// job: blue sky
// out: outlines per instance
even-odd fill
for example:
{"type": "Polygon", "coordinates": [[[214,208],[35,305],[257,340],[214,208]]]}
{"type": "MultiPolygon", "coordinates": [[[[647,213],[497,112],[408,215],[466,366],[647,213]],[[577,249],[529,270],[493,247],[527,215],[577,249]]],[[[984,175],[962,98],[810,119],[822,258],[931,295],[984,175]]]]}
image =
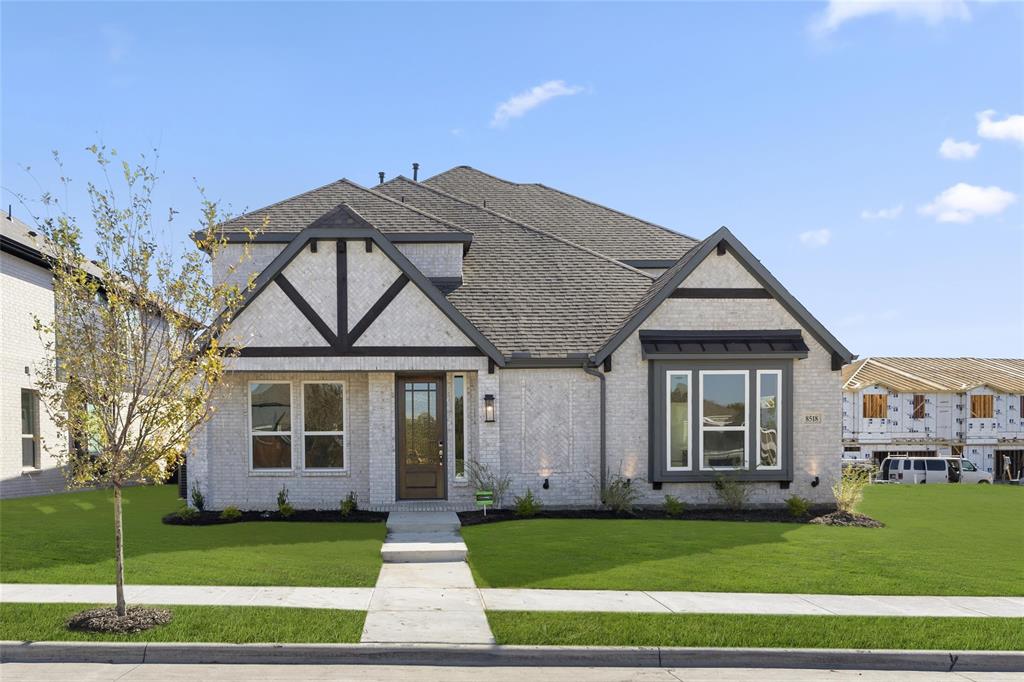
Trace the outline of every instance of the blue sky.
{"type": "Polygon", "coordinates": [[[883,0],[872,5],[811,3],[549,4],[2,3],[2,181],[4,202],[57,185],[49,150],[62,150],[68,175],[78,180],[69,200],[80,216],[88,210],[79,189],[91,172],[84,147],[99,140],[130,154],[159,147],[163,177],[157,197],[160,217],[170,206],[182,212],[168,228],[178,241],[195,225],[198,205],[193,178],[235,211],[264,205],[344,176],[371,186],[378,170],[407,174],[416,160],[424,177],[460,163],[514,180],[544,182],[701,238],[725,224],[856,354],[1024,357],[1024,5],[997,3],[892,4],[883,0]]]}

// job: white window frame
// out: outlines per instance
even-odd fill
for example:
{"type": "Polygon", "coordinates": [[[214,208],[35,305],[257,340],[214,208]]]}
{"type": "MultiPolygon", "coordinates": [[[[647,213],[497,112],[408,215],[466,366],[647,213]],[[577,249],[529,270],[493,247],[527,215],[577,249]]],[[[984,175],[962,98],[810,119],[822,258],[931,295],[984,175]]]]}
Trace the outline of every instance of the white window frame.
{"type": "Polygon", "coordinates": [[[693,372],[689,370],[666,370],[665,420],[665,441],[666,471],[692,471],[694,467],[694,451],[692,410],[693,384],[693,372]],[[674,376],[686,376],[688,396],[687,407],[687,441],[688,445],[687,466],[683,467],[672,466],[672,454],[671,450],[672,436],[671,410],[672,402],[671,398],[672,380],[674,376]]]}
{"type": "Polygon", "coordinates": [[[755,470],[769,471],[782,469],[783,443],[783,400],[784,392],[782,371],[777,369],[760,370],[756,370],[756,391],[755,396],[757,401],[756,410],[756,442],[757,446],[755,464],[755,470]],[[773,466],[765,466],[760,464],[761,450],[761,409],[760,405],[761,395],[761,376],[773,373],[777,378],[777,393],[776,398],[777,426],[776,441],[777,449],[776,458],[777,464],[773,466]]]}
{"type": "Polygon", "coordinates": [[[467,373],[460,372],[452,374],[452,391],[451,395],[452,417],[452,444],[451,453],[453,480],[461,483],[468,481],[469,441],[469,408],[469,385],[467,373]],[[461,378],[463,382],[463,472],[460,476],[456,471],[455,434],[455,406],[456,402],[455,389],[455,378],[461,378]]]}
{"type": "Polygon", "coordinates": [[[285,472],[295,472],[295,450],[294,427],[295,411],[293,407],[292,382],[277,380],[250,380],[247,385],[247,416],[248,438],[249,472],[256,475],[265,474],[279,474],[285,472]],[[252,423],[252,386],[261,384],[276,385],[287,385],[289,392],[289,431],[265,431],[255,432],[252,423]],[[286,468],[265,468],[255,469],[253,465],[253,437],[259,435],[288,436],[290,440],[290,466],[286,468]]]}
{"type": "Polygon", "coordinates": [[[21,434],[21,445],[22,471],[37,471],[42,468],[41,437],[40,433],[41,429],[40,404],[39,392],[34,389],[26,389],[22,388],[22,395],[27,392],[33,402],[34,416],[34,432],[26,433],[21,434]],[[23,456],[24,440],[29,439],[33,441],[33,464],[29,466],[24,465],[23,456]]]}
{"type": "Polygon", "coordinates": [[[700,442],[699,455],[699,471],[741,471],[750,469],[750,435],[749,428],[750,424],[749,413],[750,409],[749,370],[700,370],[699,375],[699,382],[700,388],[698,409],[700,442]],[[704,421],[704,378],[710,375],[739,375],[743,377],[744,385],[744,426],[712,427],[706,427],[704,421]],[[717,432],[738,431],[744,433],[743,443],[744,449],[743,464],[738,467],[704,467],[704,435],[706,431],[717,432]]]}
{"type": "Polygon", "coordinates": [[[349,469],[349,451],[346,430],[349,423],[348,416],[348,394],[346,381],[339,379],[337,380],[318,380],[302,381],[300,389],[300,400],[302,413],[301,430],[301,454],[300,463],[303,471],[314,473],[335,473],[339,474],[348,473],[349,469]],[[342,408],[343,430],[339,432],[335,431],[305,431],[305,386],[311,384],[337,384],[342,386],[342,408]],[[342,436],[344,467],[306,467],[306,449],[305,438],[307,436],[342,436]]]}

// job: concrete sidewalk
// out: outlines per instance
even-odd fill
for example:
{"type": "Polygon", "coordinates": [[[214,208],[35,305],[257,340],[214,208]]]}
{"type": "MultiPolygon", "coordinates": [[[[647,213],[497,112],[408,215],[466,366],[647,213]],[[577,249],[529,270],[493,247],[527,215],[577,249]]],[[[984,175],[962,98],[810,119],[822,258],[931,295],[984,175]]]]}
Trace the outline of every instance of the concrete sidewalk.
{"type": "MultiPolygon", "coordinates": [[[[444,612],[482,615],[482,610],[527,611],[766,614],[954,617],[1024,617],[1024,597],[871,596],[745,593],[518,589],[475,589],[467,566],[461,562],[426,564],[386,564],[375,588],[258,587],[230,586],[163,586],[127,585],[126,600],[133,603],[300,607],[369,610],[372,602],[378,611],[396,613],[444,612]]],[[[114,587],[109,585],[0,584],[0,602],[61,603],[102,603],[114,600],[114,587]]]]}

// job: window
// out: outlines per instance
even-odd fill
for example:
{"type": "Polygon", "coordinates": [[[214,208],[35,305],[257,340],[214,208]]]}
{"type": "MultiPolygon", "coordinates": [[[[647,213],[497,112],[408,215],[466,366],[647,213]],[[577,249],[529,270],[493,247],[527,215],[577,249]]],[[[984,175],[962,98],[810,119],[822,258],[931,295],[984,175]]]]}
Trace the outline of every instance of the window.
{"type": "Polygon", "coordinates": [[[691,376],[690,371],[668,371],[666,375],[667,387],[666,408],[667,433],[665,438],[668,444],[667,469],[672,470],[691,470],[690,455],[690,447],[691,433],[689,392],[691,376]]]}
{"type": "Polygon", "coordinates": [[[913,397],[913,408],[912,419],[925,419],[925,396],[921,394],[915,394],[913,397]]]}
{"type": "Polygon", "coordinates": [[[466,389],[464,375],[454,375],[453,380],[453,398],[454,454],[455,470],[454,474],[456,479],[466,479],[465,461],[466,443],[465,403],[466,389]]]}
{"type": "Polygon", "coordinates": [[[757,370],[757,394],[758,398],[757,411],[758,456],[757,469],[781,469],[781,460],[779,455],[781,415],[781,394],[782,372],[778,370],[757,370]]]}
{"type": "Polygon", "coordinates": [[[290,384],[285,382],[254,382],[249,385],[250,393],[251,465],[253,470],[292,469],[291,442],[291,433],[290,384]]]}
{"type": "Polygon", "coordinates": [[[303,436],[304,468],[308,470],[339,470],[345,468],[344,448],[344,384],[339,382],[304,382],[303,387],[303,436]]]}
{"type": "Polygon", "coordinates": [[[863,397],[863,418],[885,418],[887,414],[887,394],[865,394],[863,397]]]}
{"type": "Polygon", "coordinates": [[[22,467],[40,469],[40,438],[39,415],[39,401],[38,392],[27,389],[21,389],[21,419],[22,467]]]}
{"type": "Polygon", "coordinates": [[[982,418],[989,419],[993,417],[993,395],[972,395],[970,405],[971,413],[970,418],[982,418]]]}
{"type": "Polygon", "coordinates": [[[916,459],[918,460],[913,460],[913,466],[914,470],[920,471],[924,471],[926,469],[925,465],[925,461],[920,459],[916,459]]]}
{"type": "Polygon", "coordinates": [[[944,460],[938,459],[929,459],[926,463],[927,471],[944,471],[946,467],[944,460]]]}
{"type": "Polygon", "coordinates": [[[964,459],[960,461],[963,470],[973,472],[977,471],[976,466],[969,460],[964,459]]]}
{"type": "Polygon", "coordinates": [[[708,370],[700,372],[700,389],[701,469],[738,469],[747,464],[748,371],[708,370]]]}

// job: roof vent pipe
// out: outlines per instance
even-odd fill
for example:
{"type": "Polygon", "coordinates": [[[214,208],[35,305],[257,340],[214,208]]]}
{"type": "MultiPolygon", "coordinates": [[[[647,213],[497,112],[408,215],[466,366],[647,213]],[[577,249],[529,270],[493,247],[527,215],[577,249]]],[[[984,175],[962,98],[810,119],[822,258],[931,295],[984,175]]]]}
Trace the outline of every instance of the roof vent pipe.
{"type": "Polygon", "coordinates": [[[379,184],[383,184],[384,183],[385,173],[384,171],[379,171],[378,174],[379,180],[379,184]]]}
{"type": "Polygon", "coordinates": [[[418,181],[418,177],[419,163],[415,162],[412,163],[413,174],[413,178],[414,182],[418,181]]]}

